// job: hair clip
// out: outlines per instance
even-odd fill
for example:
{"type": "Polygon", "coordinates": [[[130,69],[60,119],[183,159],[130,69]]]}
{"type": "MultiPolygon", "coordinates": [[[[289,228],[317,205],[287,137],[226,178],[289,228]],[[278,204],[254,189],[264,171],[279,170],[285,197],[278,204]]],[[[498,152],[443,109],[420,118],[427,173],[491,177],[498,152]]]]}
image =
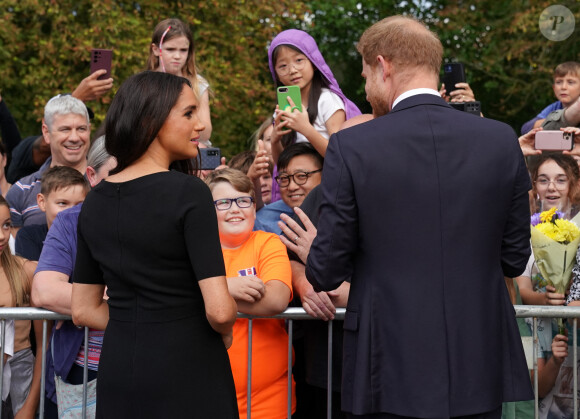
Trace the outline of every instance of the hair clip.
{"type": "Polygon", "coordinates": [[[159,45],[159,58],[163,72],[166,72],[164,64],[162,57],[162,47],[164,39],[167,34],[171,28],[171,26],[168,26],[168,27],[164,32],[161,37],[161,39],[159,45]]]}

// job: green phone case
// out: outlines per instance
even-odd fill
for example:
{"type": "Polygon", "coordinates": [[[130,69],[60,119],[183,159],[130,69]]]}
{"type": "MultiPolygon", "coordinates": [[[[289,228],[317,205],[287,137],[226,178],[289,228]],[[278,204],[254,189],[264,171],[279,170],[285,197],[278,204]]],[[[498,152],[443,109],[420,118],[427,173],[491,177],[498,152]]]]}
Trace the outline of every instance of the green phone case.
{"type": "Polygon", "coordinates": [[[278,101],[279,109],[284,110],[292,111],[297,108],[302,113],[301,97],[300,90],[299,86],[281,86],[277,88],[277,97],[278,101]],[[294,103],[296,107],[292,108],[287,100],[288,95],[294,103]]]}

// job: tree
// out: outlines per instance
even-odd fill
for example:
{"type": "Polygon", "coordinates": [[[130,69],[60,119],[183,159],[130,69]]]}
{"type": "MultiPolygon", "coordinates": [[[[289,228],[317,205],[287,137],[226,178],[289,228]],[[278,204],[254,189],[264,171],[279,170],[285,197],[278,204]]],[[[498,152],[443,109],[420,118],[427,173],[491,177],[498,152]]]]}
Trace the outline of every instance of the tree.
{"type": "MultiPolygon", "coordinates": [[[[551,88],[553,68],[563,61],[579,61],[580,45],[577,41],[579,25],[568,39],[558,42],[550,41],[540,33],[538,23],[541,12],[553,3],[547,0],[532,1],[518,0],[495,1],[491,0],[472,1],[458,0],[413,1],[347,0],[328,2],[321,0],[312,0],[308,2],[311,12],[295,25],[304,29],[316,39],[323,54],[345,93],[365,112],[371,112],[365,99],[364,82],[360,76],[361,62],[356,49],[356,43],[365,29],[382,18],[396,14],[406,14],[419,18],[438,34],[443,44],[445,62],[462,61],[467,69],[467,78],[483,108],[485,116],[508,122],[518,133],[522,123],[530,119],[546,106],[555,100],[551,88]]],[[[580,3],[568,0],[559,3],[567,7],[578,17],[580,10],[580,3]]]]}
{"type": "MultiPolygon", "coordinates": [[[[527,1],[515,0],[499,2],[486,0],[482,1],[450,1],[443,5],[432,22],[444,45],[446,61],[461,61],[466,65],[467,78],[482,106],[485,115],[508,123],[519,133],[522,123],[530,119],[546,106],[555,101],[551,87],[553,69],[560,63],[567,61],[580,61],[580,45],[577,41],[579,28],[577,24],[575,31],[568,39],[559,42],[547,40],[540,32],[538,22],[542,11],[554,3],[550,1],[527,1]]],[[[576,17],[580,14],[580,3],[571,1],[558,2],[569,8],[576,17]]]]}
{"type": "Polygon", "coordinates": [[[143,0],[137,3],[114,0],[0,0],[0,68],[2,93],[24,136],[39,133],[44,104],[57,93],[70,92],[89,73],[89,52],[91,48],[112,48],[114,52],[112,75],[115,80],[113,91],[97,102],[87,103],[95,113],[94,126],[99,126],[103,121],[110,102],[118,86],[131,75],[144,69],[154,26],[166,17],[177,17],[189,23],[193,28],[197,61],[213,92],[213,99],[211,105],[213,129],[212,141],[223,150],[223,154],[230,156],[246,148],[251,134],[274,107],[275,95],[267,64],[267,44],[287,21],[300,18],[306,8],[302,3],[285,0],[274,2],[263,0],[204,0],[197,2],[143,0]]]}
{"type": "Polygon", "coordinates": [[[320,50],[335,76],[346,96],[355,102],[363,112],[370,113],[371,109],[366,99],[364,88],[364,80],[361,76],[362,66],[361,58],[356,49],[356,44],[364,31],[374,23],[385,17],[396,14],[409,14],[420,18],[430,14],[433,6],[390,0],[368,0],[363,2],[356,0],[343,0],[335,2],[330,2],[322,0],[313,0],[308,2],[310,12],[306,14],[304,19],[296,23],[296,27],[301,28],[310,34],[317,41],[320,50]]]}

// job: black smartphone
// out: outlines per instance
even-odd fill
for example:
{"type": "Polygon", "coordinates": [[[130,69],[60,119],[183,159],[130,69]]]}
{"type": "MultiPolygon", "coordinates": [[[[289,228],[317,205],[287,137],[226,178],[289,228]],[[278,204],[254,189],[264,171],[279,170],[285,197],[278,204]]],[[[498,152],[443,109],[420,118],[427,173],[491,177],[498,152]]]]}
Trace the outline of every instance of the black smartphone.
{"type": "Polygon", "coordinates": [[[470,102],[449,102],[449,105],[458,110],[470,113],[475,115],[480,116],[481,112],[481,103],[478,101],[474,101],[470,102]]]}
{"type": "Polygon", "coordinates": [[[464,67],[462,63],[447,63],[443,65],[443,74],[442,81],[445,85],[447,96],[451,92],[458,89],[455,87],[455,83],[466,82],[465,73],[464,67]]]}
{"type": "Polygon", "coordinates": [[[220,148],[214,147],[209,148],[199,148],[198,161],[198,167],[202,170],[213,170],[221,164],[221,152],[220,148]]]}
{"type": "Polygon", "coordinates": [[[98,80],[102,80],[107,79],[111,77],[112,54],[112,50],[108,49],[92,49],[91,53],[90,74],[93,74],[96,70],[104,69],[108,72],[98,77],[98,80]]]}

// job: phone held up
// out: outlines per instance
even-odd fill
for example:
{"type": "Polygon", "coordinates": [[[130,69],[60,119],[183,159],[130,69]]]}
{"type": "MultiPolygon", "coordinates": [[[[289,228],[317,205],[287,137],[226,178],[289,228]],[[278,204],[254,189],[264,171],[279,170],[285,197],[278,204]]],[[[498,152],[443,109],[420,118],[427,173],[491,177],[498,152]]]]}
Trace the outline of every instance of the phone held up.
{"type": "Polygon", "coordinates": [[[199,151],[197,159],[200,170],[213,170],[221,164],[221,152],[220,148],[213,147],[211,148],[199,148],[199,151]]]}
{"type": "Polygon", "coordinates": [[[112,50],[108,49],[91,49],[90,75],[91,74],[98,70],[105,69],[108,73],[99,76],[97,80],[102,80],[107,79],[111,77],[112,54],[112,50]]]}
{"type": "Polygon", "coordinates": [[[462,111],[473,114],[477,116],[480,116],[481,112],[481,103],[478,101],[474,101],[470,102],[449,102],[449,105],[453,107],[454,109],[462,111]]]}
{"type": "Polygon", "coordinates": [[[465,72],[463,64],[455,62],[453,63],[447,63],[443,65],[444,74],[443,72],[442,82],[445,84],[445,87],[447,94],[457,89],[456,85],[457,83],[466,82],[465,72]]]}
{"type": "Polygon", "coordinates": [[[279,109],[291,112],[297,109],[301,112],[302,110],[300,88],[299,86],[279,86],[277,89],[277,97],[279,109]],[[288,100],[289,96],[294,104],[294,106],[291,105],[288,100]]]}
{"type": "Polygon", "coordinates": [[[573,134],[560,131],[556,131],[545,130],[536,132],[535,137],[535,149],[540,150],[550,150],[548,151],[566,150],[570,151],[574,148],[573,134]]]}

